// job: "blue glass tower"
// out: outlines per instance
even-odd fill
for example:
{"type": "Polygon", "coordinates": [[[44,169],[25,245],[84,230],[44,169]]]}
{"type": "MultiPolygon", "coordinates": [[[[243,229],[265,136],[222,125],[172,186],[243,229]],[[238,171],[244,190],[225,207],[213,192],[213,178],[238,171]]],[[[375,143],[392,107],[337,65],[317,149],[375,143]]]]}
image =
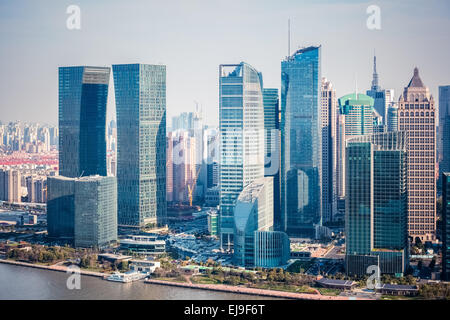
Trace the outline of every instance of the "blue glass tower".
{"type": "Polygon", "coordinates": [[[300,49],[281,63],[281,184],[281,201],[284,230],[291,236],[312,237],[314,233],[314,225],[321,223],[321,149],[320,116],[321,61],[321,46],[300,49]]]}
{"type": "Polygon", "coordinates": [[[67,177],[78,177],[98,174],[103,176],[107,176],[106,159],[106,109],[110,71],[109,67],[95,67],[78,66],[74,67],[59,67],[59,175],[67,177]]]}
{"type": "Polygon", "coordinates": [[[241,62],[240,64],[226,65],[219,65],[219,103],[220,143],[221,147],[220,156],[220,229],[221,246],[230,248],[233,244],[234,224],[234,209],[238,196],[244,188],[255,180],[264,177],[264,109],[262,91],[262,75],[247,63],[241,62]]]}
{"type": "Polygon", "coordinates": [[[166,223],[167,206],[166,201],[166,67],[162,65],[131,64],[113,65],[117,120],[117,173],[118,195],[118,227],[143,227],[147,225],[162,225],[166,223]]]}

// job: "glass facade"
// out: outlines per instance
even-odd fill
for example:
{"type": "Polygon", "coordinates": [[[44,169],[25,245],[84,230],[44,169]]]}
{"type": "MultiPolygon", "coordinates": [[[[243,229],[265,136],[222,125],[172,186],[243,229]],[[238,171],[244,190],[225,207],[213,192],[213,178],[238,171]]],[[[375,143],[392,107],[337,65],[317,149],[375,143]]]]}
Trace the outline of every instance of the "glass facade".
{"type": "Polygon", "coordinates": [[[282,230],[282,226],[280,190],[280,162],[281,158],[280,149],[280,137],[279,123],[280,125],[279,116],[279,102],[278,89],[264,88],[263,91],[264,117],[265,143],[265,176],[272,176],[274,179],[274,226],[275,230],[282,230]]]}
{"type": "Polygon", "coordinates": [[[166,67],[162,65],[128,64],[124,65],[113,65],[113,71],[115,91],[117,127],[117,173],[118,195],[118,225],[125,227],[142,227],[148,224],[162,225],[166,223],[167,206],[166,201],[166,73],[166,67]]]}
{"type": "Polygon", "coordinates": [[[60,176],[75,177],[99,174],[99,175],[107,176],[106,159],[106,112],[108,89],[110,73],[110,67],[92,67],[79,66],[75,67],[59,67],[59,172],[60,176]]]}
{"type": "Polygon", "coordinates": [[[265,268],[279,267],[286,264],[289,257],[289,241],[286,233],[273,231],[273,177],[265,177],[256,180],[247,186],[239,195],[235,208],[234,247],[234,251],[233,260],[235,264],[245,267],[267,267],[265,268]]]}
{"type": "Polygon", "coordinates": [[[115,177],[88,176],[80,178],[75,181],[75,191],[74,196],[75,208],[74,241],[76,247],[85,247],[102,248],[106,247],[111,243],[117,240],[117,183],[115,177]]]}
{"type": "Polygon", "coordinates": [[[283,229],[291,236],[314,237],[314,224],[321,223],[321,153],[320,106],[321,71],[321,46],[300,49],[281,63],[281,183],[281,208],[283,219],[283,229]]]}
{"type": "Polygon", "coordinates": [[[219,218],[221,246],[230,248],[233,244],[234,222],[234,208],[236,200],[243,189],[253,181],[264,176],[264,112],[262,90],[262,75],[249,65],[243,62],[235,65],[219,65],[219,101],[220,151],[220,218],[219,218]]]}
{"type": "Polygon", "coordinates": [[[442,230],[441,235],[443,244],[442,247],[442,279],[448,281],[450,280],[450,173],[442,173],[442,188],[443,192],[442,199],[442,230]]]}
{"type": "Polygon", "coordinates": [[[450,172],[450,86],[440,86],[439,89],[439,138],[438,142],[439,150],[439,165],[440,173],[446,172],[450,172]]]}
{"type": "Polygon", "coordinates": [[[71,241],[74,239],[75,204],[74,202],[75,184],[74,178],[69,178],[61,176],[57,177],[47,177],[47,191],[48,195],[47,204],[47,224],[48,234],[50,238],[59,239],[67,239],[71,241]]]}
{"type": "Polygon", "coordinates": [[[347,142],[346,163],[347,182],[345,230],[346,234],[346,264],[348,273],[361,275],[366,274],[366,269],[373,261],[377,261],[382,273],[397,274],[403,274],[408,264],[409,250],[407,227],[407,160],[406,147],[407,135],[403,132],[391,132],[364,136],[352,139],[347,142]],[[379,259],[366,258],[362,256],[378,256],[379,259]]]}

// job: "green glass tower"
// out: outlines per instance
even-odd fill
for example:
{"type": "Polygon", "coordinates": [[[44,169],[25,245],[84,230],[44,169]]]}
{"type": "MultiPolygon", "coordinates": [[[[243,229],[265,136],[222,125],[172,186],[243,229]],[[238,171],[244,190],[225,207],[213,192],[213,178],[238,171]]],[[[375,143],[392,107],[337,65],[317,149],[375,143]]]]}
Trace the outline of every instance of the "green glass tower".
{"type": "Polygon", "coordinates": [[[346,198],[346,268],[348,274],[365,275],[367,267],[374,264],[379,266],[382,273],[400,275],[404,273],[408,264],[407,207],[407,169],[406,136],[405,132],[390,132],[358,137],[347,141],[346,164],[347,183],[346,198]]]}

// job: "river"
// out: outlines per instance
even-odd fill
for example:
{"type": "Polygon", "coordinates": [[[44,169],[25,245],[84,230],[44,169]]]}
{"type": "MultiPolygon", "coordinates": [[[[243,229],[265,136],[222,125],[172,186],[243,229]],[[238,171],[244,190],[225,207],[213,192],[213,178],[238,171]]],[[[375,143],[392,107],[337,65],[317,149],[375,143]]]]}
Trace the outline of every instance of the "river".
{"type": "Polygon", "coordinates": [[[81,276],[81,289],[77,289],[69,290],[66,285],[69,275],[65,273],[61,272],[4,264],[0,264],[0,300],[15,299],[21,299],[25,300],[34,299],[50,300],[55,299],[68,300],[75,299],[86,300],[105,299],[110,300],[125,299],[140,300],[138,299],[157,300],[199,300],[204,299],[227,300],[271,299],[266,297],[254,296],[249,295],[201,290],[149,284],[140,281],[131,283],[122,283],[112,282],[89,276],[81,276]]]}

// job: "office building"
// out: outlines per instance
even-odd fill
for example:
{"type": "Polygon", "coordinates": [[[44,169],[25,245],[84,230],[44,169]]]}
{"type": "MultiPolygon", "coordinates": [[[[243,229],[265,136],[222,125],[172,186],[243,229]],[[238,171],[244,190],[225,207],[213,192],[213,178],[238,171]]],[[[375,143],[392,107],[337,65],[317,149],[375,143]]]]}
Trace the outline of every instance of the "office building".
{"type": "Polygon", "coordinates": [[[388,107],[393,100],[394,91],[391,89],[386,90],[381,88],[379,84],[379,79],[376,67],[376,56],[374,56],[373,65],[373,77],[371,86],[371,90],[367,90],[366,94],[374,99],[374,111],[381,117],[380,121],[380,125],[387,125],[388,107]]]}
{"type": "Polygon", "coordinates": [[[408,207],[409,235],[415,241],[418,237],[422,242],[435,240],[436,220],[436,214],[435,210],[436,200],[436,183],[435,179],[436,157],[436,146],[435,105],[434,100],[428,89],[423,83],[419,75],[419,70],[415,67],[413,76],[399,99],[398,105],[399,107],[399,131],[404,131],[408,133],[408,207]]]}
{"type": "Polygon", "coordinates": [[[371,265],[379,265],[380,272],[400,276],[404,274],[408,265],[409,255],[409,245],[407,231],[407,158],[406,147],[407,136],[405,132],[390,132],[353,138],[347,141],[346,162],[346,172],[347,178],[345,230],[346,238],[346,270],[348,274],[361,276],[367,274],[367,268],[371,265]]]}
{"type": "Polygon", "coordinates": [[[450,172],[450,85],[446,86],[439,86],[439,130],[438,143],[439,165],[440,173],[445,172],[450,172]]]}
{"type": "Polygon", "coordinates": [[[322,78],[321,93],[321,123],[322,145],[322,214],[324,223],[333,221],[333,214],[337,209],[337,188],[336,184],[337,160],[337,132],[336,128],[337,122],[336,116],[337,108],[336,92],[333,87],[331,82],[324,78],[322,78]]]}
{"type": "Polygon", "coordinates": [[[450,280],[450,173],[443,173],[442,176],[442,213],[442,228],[441,232],[442,244],[442,274],[441,279],[448,281],[450,280]]]}
{"type": "Polygon", "coordinates": [[[48,193],[47,206],[47,224],[48,236],[53,239],[65,240],[72,242],[74,239],[75,209],[75,178],[72,178],[61,176],[55,177],[48,177],[47,182],[48,193]]]}
{"type": "Polygon", "coordinates": [[[220,209],[219,224],[221,244],[221,248],[231,248],[233,244],[234,224],[234,208],[236,200],[242,190],[253,181],[264,176],[264,111],[262,89],[262,75],[247,63],[241,62],[240,64],[220,65],[219,70],[219,113],[220,135],[220,209]]]}
{"type": "Polygon", "coordinates": [[[118,224],[122,227],[140,228],[149,225],[165,225],[167,212],[166,197],[166,67],[162,65],[134,64],[125,64],[123,65],[113,65],[113,72],[115,92],[117,131],[117,173],[118,195],[118,224]]]}
{"type": "Polygon", "coordinates": [[[387,125],[387,131],[391,132],[399,130],[398,129],[398,107],[396,103],[391,103],[388,108],[387,125]]]}
{"type": "Polygon", "coordinates": [[[106,110],[110,72],[110,67],[96,67],[79,66],[75,67],[59,67],[59,175],[69,177],[75,177],[99,174],[103,176],[107,176],[106,159],[106,110]]]}
{"type": "Polygon", "coordinates": [[[289,240],[286,233],[278,231],[273,231],[273,177],[265,177],[256,180],[246,186],[239,196],[236,204],[235,211],[234,250],[233,260],[234,264],[245,267],[257,267],[272,268],[282,266],[286,264],[290,254],[289,249],[289,240]]]}
{"type": "Polygon", "coordinates": [[[264,119],[265,145],[265,158],[264,162],[265,166],[265,176],[274,178],[274,191],[273,195],[274,199],[273,201],[274,205],[274,226],[275,230],[282,230],[281,202],[280,187],[280,172],[281,150],[280,146],[281,142],[280,127],[280,119],[279,106],[278,89],[268,88],[263,88],[264,119]]]}
{"type": "Polygon", "coordinates": [[[315,233],[315,224],[320,224],[322,219],[321,208],[321,146],[320,107],[321,71],[321,47],[312,46],[298,50],[281,62],[281,192],[282,218],[283,230],[287,232],[289,236],[313,238],[315,233]]]}

